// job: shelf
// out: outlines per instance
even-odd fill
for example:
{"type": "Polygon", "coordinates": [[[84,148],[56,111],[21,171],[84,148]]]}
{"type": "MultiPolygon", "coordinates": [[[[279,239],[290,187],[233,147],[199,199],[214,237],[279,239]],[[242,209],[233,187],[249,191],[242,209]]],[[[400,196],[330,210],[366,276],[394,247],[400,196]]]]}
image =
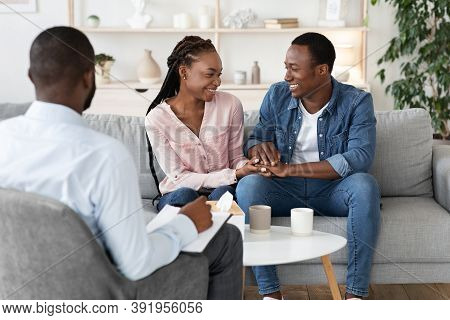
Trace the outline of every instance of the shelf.
{"type": "MultiPolygon", "coordinates": [[[[162,83],[152,84],[147,84],[139,82],[135,80],[129,81],[113,81],[108,84],[101,84],[97,85],[97,89],[124,89],[143,90],[147,89],[158,90],[161,88],[162,83]]],[[[225,82],[220,85],[219,90],[268,90],[272,83],[252,84],[239,85],[229,82],[225,82]]],[[[361,82],[357,82],[353,83],[346,83],[354,86],[361,89],[368,90],[369,88],[369,84],[361,82]]]]}
{"type": "Polygon", "coordinates": [[[164,28],[154,28],[138,29],[134,29],[126,27],[109,27],[95,28],[77,27],[80,31],[88,33],[214,33],[216,29],[208,29],[192,28],[186,29],[164,28]]]}
{"type": "MultiPolygon", "coordinates": [[[[160,89],[162,84],[163,83],[151,84],[146,84],[135,80],[129,81],[113,81],[108,84],[98,84],[97,87],[99,89],[144,89],[142,90],[149,89],[160,89]]],[[[266,90],[270,87],[271,83],[257,84],[251,84],[239,85],[231,83],[224,82],[219,88],[225,90],[266,90]]]]}
{"type": "Polygon", "coordinates": [[[338,27],[334,28],[328,27],[313,27],[291,28],[281,29],[259,28],[246,28],[242,29],[222,28],[212,28],[208,29],[192,28],[187,29],[165,28],[157,28],[135,29],[124,27],[110,27],[94,28],[78,27],[79,30],[88,33],[228,33],[232,34],[247,33],[293,33],[316,32],[320,33],[325,32],[365,32],[369,31],[367,27],[338,27]]]}
{"type": "Polygon", "coordinates": [[[360,32],[364,31],[368,31],[368,28],[364,27],[338,27],[334,28],[328,27],[301,27],[299,28],[287,28],[283,29],[261,28],[246,28],[242,29],[222,28],[214,29],[218,32],[223,33],[268,33],[266,32],[273,33],[295,33],[316,32],[320,33],[322,32],[345,31],[356,31],[360,32]]]}

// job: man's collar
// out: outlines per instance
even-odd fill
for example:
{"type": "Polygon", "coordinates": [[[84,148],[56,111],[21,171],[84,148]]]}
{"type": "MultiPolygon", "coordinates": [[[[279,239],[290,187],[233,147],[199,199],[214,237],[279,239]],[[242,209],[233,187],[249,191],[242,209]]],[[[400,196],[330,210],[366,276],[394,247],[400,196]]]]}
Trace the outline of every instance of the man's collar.
{"type": "Polygon", "coordinates": [[[60,104],[57,104],[40,101],[34,101],[31,105],[26,113],[25,112],[25,117],[33,119],[55,123],[64,123],[81,126],[87,126],[80,114],[70,108],[60,104]]]}
{"type": "MultiPolygon", "coordinates": [[[[338,96],[339,86],[338,87],[338,82],[335,80],[333,76],[331,76],[332,90],[332,95],[330,99],[327,107],[325,110],[329,112],[331,115],[336,107],[336,106],[335,102],[338,96]]],[[[299,107],[299,99],[293,97],[292,96],[288,106],[288,110],[291,110],[299,107]]]]}

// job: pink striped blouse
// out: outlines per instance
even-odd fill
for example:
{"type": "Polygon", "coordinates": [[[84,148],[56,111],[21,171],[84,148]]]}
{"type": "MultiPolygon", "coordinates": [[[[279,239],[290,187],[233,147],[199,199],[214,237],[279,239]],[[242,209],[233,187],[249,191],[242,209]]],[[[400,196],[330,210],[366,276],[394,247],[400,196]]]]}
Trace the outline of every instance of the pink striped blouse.
{"type": "Polygon", "coordinates": [[[224,185],[229,185],[237,182],[236,175],[236,170],[244,166],[248,160],[244,157],[242,148],[243,138],[243,111],[241,102],[233,95],[223,92],[217,91],[213,100],[205,103],[204,115],[198,137],[185,125],[178,118],[166,102],[161,103],[148,114],[145,120],[146,130],[155,155],[166,176],[160,183],[160,189],[163,194],[173,191],[181,187],[187,187],[197,190],[202,187],[209,188],[214,188],[224,185]]]}

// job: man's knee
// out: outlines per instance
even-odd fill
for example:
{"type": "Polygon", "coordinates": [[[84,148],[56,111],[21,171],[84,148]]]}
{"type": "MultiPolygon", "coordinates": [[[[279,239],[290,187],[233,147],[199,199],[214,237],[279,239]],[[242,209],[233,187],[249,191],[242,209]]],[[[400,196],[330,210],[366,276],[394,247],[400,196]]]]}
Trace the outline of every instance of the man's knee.
{"type": "Polygon", "coordinates": [[[236,188],[236,196],[239,197],[246,196],[258,190],[260,190],[265,178],[257,174],[252,174],[247,176],[246,176],[240,180],[236,188]]]}
{"type": "Polygon", "coordinates": [[[223,227],[227,234],[227,236],[230,242],[236,244],[242,243],[242,235],[238,227],[232,224],[226,223],[223,227]]]}
{"type": "MultiPolygon", "coordinates": [[[[240,257],[242,257],[243,247],[243,242],[242,235],[239,229],[234,225],[227,223],[222,227],[222,231],[224,232],[224,236],[228,245],[229,250],[240,257]]],[[[241,258],[240,261],[242,260],[241,258]]]]}
{"type": "Polygon", "coordinates": [[[371,175],[367,173],[356,173],[346,178],[349,179],[349,185],[352,193],[359,197],[366,197],[370,198],[379,199],[380,197],[380,192],[378,184],[375,178],[371,175]]]}

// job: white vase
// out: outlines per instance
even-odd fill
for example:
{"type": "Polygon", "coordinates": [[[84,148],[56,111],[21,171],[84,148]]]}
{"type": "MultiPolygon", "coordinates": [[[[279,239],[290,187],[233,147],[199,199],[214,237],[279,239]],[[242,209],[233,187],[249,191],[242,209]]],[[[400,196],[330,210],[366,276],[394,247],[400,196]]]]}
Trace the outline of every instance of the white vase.
{"type": "Polygon", "coordinates": [[[138,66],[137,71],[138,78],[140,82],[150,84],[154,84],[159,82],[161,78],[161,71],[159,66],[153,58],[150,50],[144,49],[144,56],[141,60],[138,66]]]}
{"type": "Polygon", "coordinates": [[[152,17],[148,14],[144,14],[144,10],[147,4],[147,0],[131,0],[132,3],[135,9],[134,15],[131,17],[127,19],[127,23],[129,24],[131,28],[139,29],[142,28],[146,28],[148,24],[152,21],[152,17]]]}

